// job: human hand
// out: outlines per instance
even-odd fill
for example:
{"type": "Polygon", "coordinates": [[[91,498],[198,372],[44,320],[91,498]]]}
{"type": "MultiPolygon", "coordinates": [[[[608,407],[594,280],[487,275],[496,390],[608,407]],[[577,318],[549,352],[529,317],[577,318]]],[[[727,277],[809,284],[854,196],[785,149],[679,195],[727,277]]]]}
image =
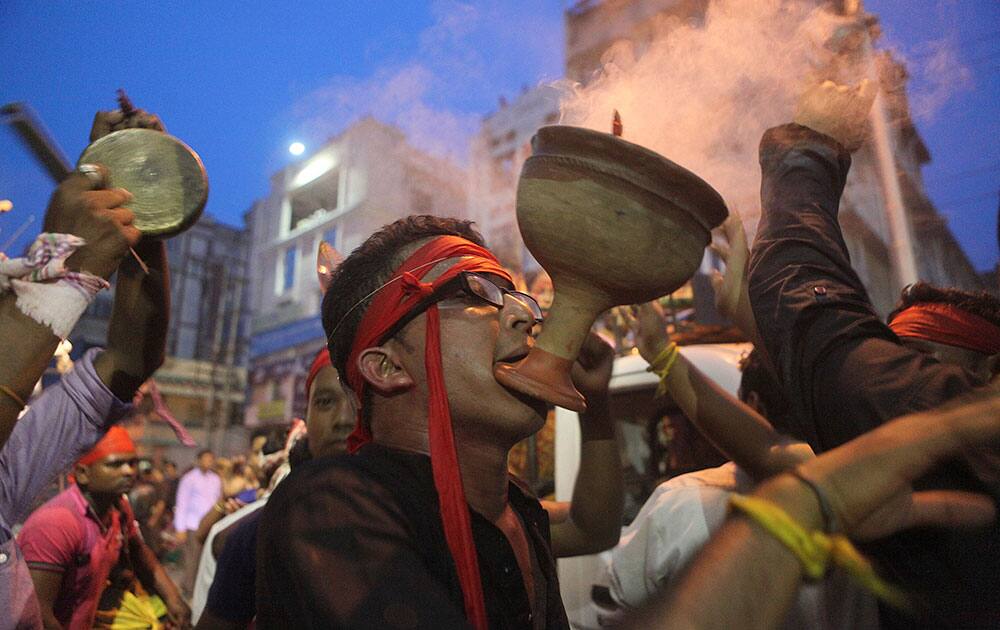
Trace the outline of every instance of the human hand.
{"type": "Polygon", "coordinates": [[[981,526],[990,523],[996,516],[992,498],[969,492],[943,490],[914,492],[911,483],[939,461],[972,448],[995,444],[1000,437],[1000,394],[994,391],[971,402],[913,414],[894,420],[837,448],[799,466],[800,473],[817,484],[826,494],[842,531],[849,536],[860,539],[876,539],[913,526],[981,526]]]}
{"type": "Polygon", "coordinates": [[[144,128],[162,132],[167,132],[158,116],[141,109],[134,109],[127,113],[119,109],[110,111],[98,111],[95,115],[90,134],[90,143],[115,131],[131,128],[144,128]]]}
{"type": "Polygon", "coordinates": [[[609,382],[612,374],[614,358],[614,349],[596,333],[590,332],[582,345],[579,355],[572,367],[571,374],[574,384],[589,402],[593,399],[607,396],[609,382]]]}
{"type": "Polygon", "coordinates": [[[229,497],[218,501],[213,507],[215,511],[224,516],[230,514],[243,507],[246,503],[234,497],[229,497]]]}
{"type": "Polygon", "coordinates": [[[669,343],[669,337],[667,331],[667,322],[662,308],[656,300],[634,307],[633,313],[634,317],[631,323],[635,334],[636,347],[641,355],[648,363],[652,363],[669,343]]]}
{"type": "Polygon", "coordinates": [[[132,194],[123,188],[106,189],[107,169],[100,165],[84,164],[66,178],[53,193],[44,220],[44,232],[72,234],[84,239],[87,243],[71,255],[66,262],[66,267],[74,271],[84,271],[107,279],[116,269],[128,249],[139,241],[141,234],[133,224],[135,214],[123,205],[132,199],[132,194]]]}
{"type": "Polygon", "coordinates": [[[164,602],[167,608],[168,619],[172,626],[181,630],[185,630],[192,627],[191,620],[192,613],[190,608],[186,602],[180,596],[177,595],[167,598],[164,602]]]}
{"type": "Polygon", "coordinates": [[[726,265],[725,274],[717,270],[713,270],[710,279],[715,295],[715,304],[719,312],[735,324],[748,338],[753,339],[756,335],[756,327],[748,293],[747,265],[749,257],[749,249],[741,218],[731,213],[716,234],[721,238],[709,245],[726,265]]]}
{"type": "Polygon", "coordinates": [[[865,78],[855,87],[840,85],[828,80],[810,87],[800,96],[793,121],[835,139],[851,152],[859,148],[867,133],[867,118],[877,92],[877,86],[865,78]]]}

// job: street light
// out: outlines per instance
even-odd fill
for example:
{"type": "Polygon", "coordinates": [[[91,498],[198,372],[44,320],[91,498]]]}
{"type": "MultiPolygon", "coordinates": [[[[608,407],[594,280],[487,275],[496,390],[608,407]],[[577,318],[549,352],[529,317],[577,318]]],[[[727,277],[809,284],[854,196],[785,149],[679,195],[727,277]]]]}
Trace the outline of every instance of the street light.
{"type": "Polygon", "coordinates": [[[289,147],[289,152],[293,155],[297,155],[295,156],[301,155],[305,151],[305,147],[303,143],[299,142],[293,142],[289,147]]]}

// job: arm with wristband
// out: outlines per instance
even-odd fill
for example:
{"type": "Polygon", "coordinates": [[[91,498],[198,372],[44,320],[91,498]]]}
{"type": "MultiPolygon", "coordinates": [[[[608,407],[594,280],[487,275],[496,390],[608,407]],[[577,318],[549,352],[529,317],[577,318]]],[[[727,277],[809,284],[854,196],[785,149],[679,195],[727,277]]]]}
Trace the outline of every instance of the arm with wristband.
{"type": "Polygon", "coordinates": [[[0,261],[3,291],[0,295],[0,335],[6,358],[0,364],[0,445],[5,443],[24,404],[48,364],[59,341],[68,334],[76,320],[116,268],[129,247],[138,241],[139,233],[132,225],[133,213],[123,206],[132,196],[122,189],[108,190],[104,188],[104,169],[92,165],[87,169],[74,172],[56,189],[46,213],[44,231],[26,258],[0,261]]]}
{"type": "MultiPolygon", "coordinates": [[[[996,512],[990,497],[959,491],[913,492],[911,483],[939,461],[971,448],[997,443],[1000,438],[1000,394],[993,392],[944,407],[899,418],[799,466],[799,473],[813,482],[832,509],[845,537],[869,541],[915,526],[967,527],[984,525],[996,517],[996,512]]],[[[817,493],[792,475],[782,473],[758,487],[750,501],[736,507],[726,524],[700,553],[677,588],[661,597],[631,620],[636,627],[763,628],[778,626],[802,578],[824,571],[833,554],[814,563],[793,538],[804,533],[816,539],[835,538],[822,531],[825,519],[817,493]]],[[[878,595],[883,587],[875,585],[870,574],[859,581],[878,595]]],[[[853,561],[844,553],[845,559],[833,558],[832,563],[843,566],[853,561]]]]}
{"type": "Polygon", "coordinates": [[[730,394],[683,357],[675,343],[669,341],[666,331],[666,322],[658,305],[653,302],[638,307],[637,322],[637,346],[641,355],[651,364],[649,369],[661,377],[659,394],[668,393],[684,413],[707,438],[728,457],[742,467],[756,480],[761,480],[791,467],[813,455],[808,446],[790,439],[776,431],[768,421],[753,409],[730,394]]]}

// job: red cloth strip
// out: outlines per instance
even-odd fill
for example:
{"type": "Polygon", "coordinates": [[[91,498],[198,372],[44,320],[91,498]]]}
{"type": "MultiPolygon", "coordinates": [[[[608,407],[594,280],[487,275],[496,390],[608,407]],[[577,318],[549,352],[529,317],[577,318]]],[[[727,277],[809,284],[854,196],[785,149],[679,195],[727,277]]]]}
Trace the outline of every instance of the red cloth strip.
{"type": "Polygon", "coordinates": [[[903,310],[888,325],[897,336],[921,339],[937,343],[964,348],[989,355],[1000,353],[1000,328],[985,319],[949,304],[941,303],[920,303],[903,310]]]}
{"type": "Polygon", "coordinates": [[[306,396],[307,400],[309,398],[312,384],[321,369],[332,365],[331,357],[327,348],[322,348],[317,354],[314,359],[309,370],[305,384],[306,396]]]}
{"type": "MultiPolygon", "coordinates": [[[[466,615],[471,625],[478,630],[485,630],[489,627],[468,507],[464,492],[455,446],[441,357],[439,313],[436,302],[426,310],[425,363],[429,396],[427,413],[430,455],[435,486],[439,497],[440,511],[446,541],[453,558],[462,590],[466,615]]],[[[348,385],[363,399],[364,380],[356,364],[362,350],[376,345],[391,328],[437,289],[463,271],[472,271],[496,274],[512,282],[509,274],[489,251],[471,242],[456,236],[441,236],[424,245],[407,259],[375,296],[363,317],[346,365],[348,385]],[[431,282],[425,283],[420,280],[435,267],[434,262],[453,258],[462,258],[431,282]]],[[[349,451],[353,452],[372,439],[370,432],[362,423],[360,410],[354,431],[348,440],[349,451]]]]}
{"type": "Polygon", "coordinates": [[[98,442],[93,449],[78,460],[78,463],[82,465],[90,465],[112,454],[135,453],[136,449],[133,441],[126,430],[120,426],[115,426],[111,427],[107,433],[98,442]]]}

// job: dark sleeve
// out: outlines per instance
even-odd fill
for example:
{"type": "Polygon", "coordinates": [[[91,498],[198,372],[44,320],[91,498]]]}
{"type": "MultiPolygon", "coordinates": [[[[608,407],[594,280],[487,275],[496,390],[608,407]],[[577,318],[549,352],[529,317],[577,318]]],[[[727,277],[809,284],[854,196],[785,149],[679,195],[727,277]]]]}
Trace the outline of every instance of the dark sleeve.
{"type": "Polygon", "coordinates": [[[767,130],[760,145],[762,216],[753,245],[749,273],[749,287],[751,303],[765,350],[776,368],[792,410],[791,427],[818,452],[831,449],[901,414],[932,407],[981,384],[958,366],[945,365],[905,347],[875,313],[862,282],[852,268],[838,219],[838,207],[850,165],[850,156],[837,142],[808,128],[792,124],[767,130]]]}
{"type": "Polygon", "coordinates": [[[464,613],[450,598],[446,589],[428,570],[405,517],[391,493],[364,473],[347,467],[329,466],[319,459],[293,472],[277,489],[263,510],[258,538],[257,587],[258,627],[285,630],[289,628],[467,628],[464,613]]]}
{"type": "Polygon", "coordinates": [[[222,619],[233,622],[249,622],[254,616],[256,608],[255,592],[257,537],[259,521],[262,514],[262,509],[247,516],[233,526],[218,557],[215,575],[205,605],[205,610],[222,619]]]}

